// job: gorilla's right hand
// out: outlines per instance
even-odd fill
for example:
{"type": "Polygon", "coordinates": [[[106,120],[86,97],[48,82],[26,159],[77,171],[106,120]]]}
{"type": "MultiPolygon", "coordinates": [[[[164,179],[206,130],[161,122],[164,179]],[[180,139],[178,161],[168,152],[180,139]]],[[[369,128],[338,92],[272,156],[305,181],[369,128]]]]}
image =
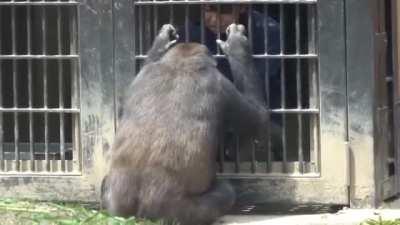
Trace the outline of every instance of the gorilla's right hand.
{"type": "Polygon", "coordinates": [[[160,30],[153,43],[152,48],[148,51],[147,56],[148,56],[146,60],[145,64],[149,63],[154,62],[160,59],[169,48],[176,43],[179,38],[175,28],[170,24],[164,24],[160,30]]]}
{"type": "Polygon", "coordinates": [[[248,56],[250,52],[249,42],[247,38],[244,33],[245,33],[245,28],[242,24],[238,24],[232,23],[234,24],[229,25],[227,29],[226,28],[227,40],[223,41],[219,39],[215,40],[219,46],[225,54],[225,55],[229,57],[238,58],[242,59],[244,56],[248,56]]]}
{"type": "Polygon", "coordinates": [[[179,38],[175,28],[170,24],[164,24],[160,30],[157,36],[154,41],[154,43],[159,49],[159,51],[165,51],[169,49],[172,45],[176,43],[179,38]]]}

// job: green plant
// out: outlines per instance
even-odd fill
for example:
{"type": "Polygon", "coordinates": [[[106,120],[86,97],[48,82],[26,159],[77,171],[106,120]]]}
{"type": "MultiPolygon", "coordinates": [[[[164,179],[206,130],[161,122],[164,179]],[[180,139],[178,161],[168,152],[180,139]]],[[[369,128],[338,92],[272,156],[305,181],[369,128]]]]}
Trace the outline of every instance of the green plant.
{"type": "Polygon", "coordinates": [[[160,224],[159,222],[155,222],[137,219],[133,217],[129,218],[116,217],[109,215],[105,212],[100,211],[86,207],[79,204],[58,203],[50,202],[22,201],[11,199],[0,199],[0,219],[2,225],[47,225],[153,225],[160,224]]]}
{"type": "Polygon", "coordinates": [[[381,216],[378,216],[380,217],[376,220],[372,219],[370,219],[360,224],[361,225],[400,225],[400,219],[390,220],[383,220],[381,216]]]}

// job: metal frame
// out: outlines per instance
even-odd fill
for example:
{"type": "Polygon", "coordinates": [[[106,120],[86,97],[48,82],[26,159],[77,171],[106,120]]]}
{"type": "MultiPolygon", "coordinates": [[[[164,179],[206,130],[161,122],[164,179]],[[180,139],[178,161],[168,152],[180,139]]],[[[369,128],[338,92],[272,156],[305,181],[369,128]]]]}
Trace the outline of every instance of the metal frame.
{"type": "MultiPolygon", "coordinates": [[[[220,152],[221,160],[219,169],[223,176],[234,176],[238,173],[254,176],[275,176],[280,174],[286,176],[286,173],[292,172],[291,176],[312,176],[320,171],[317,165],[318,155],[319,138],[316,133],[319,113],[319,106],[316,101],[318,98],[318,74],[316,65],[318,58],[316,47],[316,4],[310,4],[310,2],[302,3],[302,6],[307,6],[309,20],[305,29],[309,36],[307,52],[300,52],[300,32],[302,31],[300,25],[300,4],[289,4],[296,8],[294,19],[296,26],[293,31],[296,35],[295,48],[294,53],[286,53],[285,42],[285,9],[289,2],[284,2],[287,4],[279,4],[280,19],[280,52],[268,52],[267,48],[263,54],[253,54],[253,59],[265,59],[265,67],[268,68],[270,62],[266,59],[280,59],[281,71],[279,75],[282,81],[280,85],[281,106],[276,108],[269,107],[269,113],[282,115],[284,133],[281,138],[283,145],[283,158],[282,162],[271,161],[271,145],[268,145],[266,151],[269,156],[266,163],[255,158],[256,145],[246,146],[250,149],[243,149],[240,151],[251,151],[252,160],[246,163],[240,162],[238,155],[240,154],[238,147],[235,148],[236,154],[236,161],[228,163],[223,160],[224,153],[220,152]],[[286,117],[291,114],[297,114],[297,120],[299,145],[299,149],[296,153],[299,159],[298,162],[289,162],[286,156],[288,152],[287,137],[286,131],[290,124],[286,122],[286,117]],[[285,80],[288,75],[285,71],[285,62],[289,59],[296,60],[296,83],[297,107],[289,108],[286,107],[286,95],[287,89],[285,85],[285,80]],[[310,123],[315,131],[310,140],[312,147],[309,151],[311,162],[305,161],[301,142],[303,135],[302,119],[309,115],[310,123]],[[311,106],[307,107],[303,107],[301,98],[302,92],[301,80],[300,75],[309,77],[311,106]],[[308,74],[301,74],[300,67],[301,61],[307,59],[307,67],[311,72],[308,74]]],[[[169,21],[173,20],[174,10],[175,4],[168,4],[173,1],[164,2],[154,1],[144,4],[134,1],[134,13],[138,14],[137,20],[137,25],[138,52],[134,59],[141,63],[147,56],[144,54],[151,43],[152,38],[150,34],[144,38],[143,36],[150,33],[149,31],[154,29],[155,34],[158,28],[158,9],[160,5],[170,6],[170,16],[169,21]],[[154,16],[154,27],[151,27],[153,23],[149,18],[154,16]],[[144,17],[148,18],[145,20],[141,19],[144,17]]],[[[190,1],[191,5],[184,1],[179,1],[180,6],[184,6],[184,14],[182,17],[186,41],[189,41],[189,6],[196,4],[203,4],[206,2],[198,1],[190,1]]],[[[264,26],[264,36],[267,37],[268,21],[268,11],[271,1],[258,1],[257,3],[266,3],[263,8],[264,20],[262,21],[264,26]]],[[[251,13],[249,13],[247,19],[249,40],[252,40],[253,33],[251,24],[253,23],[251,13]]],[[[226,58],[217,47],[217,52],[213,55],[216,59],[226,58]]],[[[201,26],[201,39],[204,44],[204,35],[205,31],[204,26],[201,26]]],[[[213,3],[219,3],[222,1],[207,1],[206,4],[213,3]]],[[[270,77],[267,68],[265,72],[265,77],[270,77]]],[[[250,12],[254,6],[251,3],[248,7],[250,12]]],[[[200,24],[204,24],[204,19],[200,16],[200,24]]],[[[265,38],[265,46],[268,46],[268,38],[265,38]]],[[[204,8],[199,8],[202,15],[204,14],[204,8]]],[[[265,79],[267,87],[269,84],[269,79],[265,79]]],[[[221,10],[219,4],[217,10],[221,10]]],[[[266,91],[266,95],[269,95],[269,91],[266,91]]]]}
{"type": "MultiPolygon", "coordinates": [[[[55,60],[58,65],[64,60],[71,60],[75,62],[72,69],[77,76],[80,71],[81,77],[73,76],[73,82],[76,86],[77,91],[72,93],[71,108],[65,110],[61,94],[59,97],[60,107],[50,109],[46,107],[42,109],[33,108],[30,103],[29,108],[5,108],[0,111],[15,113],[23,112],[34,113],[61,113],[81,113],[74,121],[75,136],[74,155],[78,160],[73,161],[73,171],[68,173],[47,170],[52,166],[52,161],[49,157],[51,146],[47,140],[45,149],[44,172],[7,172],[0,176],[2,197],[14,197],[56,200],[93,201],[97,199],[97,195],[95,187],[101,180],[100,175],[98,180],[93,180],[95,176],[92,172],[97,172],[93,165],[94,153],[111,145],[111,140],[108,143],[105,137],[113,137],[114,132],[113,123],[114,119],[113,100],[113,45],[104,45],[104,42],[113,44],[112,19],[112,4],[108,1],[87,1],[80,7],[81,3],[77,1],[61,2],[10,2],[0,2],[0,7],[7,5],[14,7],[27,6],[27,8],[37,6],[69,5],[76,8],[72,23],[76,25],[72,27],[79,35],[79,42],[76,38],[71,44],[72,52],[68,55],[61,55],[60,45],[57,45],[57,55],[34,55],[29,52],[25,55],[17,55],[14,50],[13,55],[3,55],[0,60],[14,60],[25,59],[29,61],[38,59],[44,61],[55,60]],[[109,125],[111,120],[111,129],[104,128],[109,125]],[[108,112],[106,106],[110,106],[108,112]]],[[[60,142],[61,153],[60,168],[65,169],[68,165],[65,159],[66,142],[61,137],[60,142]]],[[[58,77],[65,76],[59,66],[58,77]]],[[[43,38],[43,50],[47,42],[43,38]]],[[[46,23],[43,13],[42,24],[46,23]]],[[[66,122],[60,117],[60,124],[66,122]]],[[[29,147],[32,155],[32,141],[29,147]]],[[[35,166],[36,162],[31,162],[31,166],[35,166]]],[[[49,85],[44,81],[44,88],[49,85]]],[[[58,85],[63,86],[61,79],[58,85]]],[[[58,37],[62,38],[58,29],[58,37]]],[[[56,23],[60,23],[59,16],[56,23]]],[[[42,29],[47,29],[44,24],[42,29]]],[[[32,92],[30,86],[28,92],[32,92]]],[[[32,32],[31,28],[28,32],[32,32]]]]}
{"type": "MultiPolygon", "coordinates": [[[[399,187],[395,177],[399,175],[398,146],[389,150],[388,135],[394,135],[388,125],[391,106],[388,105],[388,95],[386,73],[385,69],[387,44],[386,31],[384,27],[384,2],[377,0],[360,1],[354,0],[346,0],[346,29],[347,61],[348,108],[349,122],[348,126],[349,134],[349,145],[351,152],[351,176],[350,203],[352,207],[376,207],[385,199],[393,196],[399,193],[399,187]],[[393,150],[396,158],[393,162],[396,170],[394,175],[389,176],[388,162],[389,158],[388,152],[393,150]],[[364,65],[362,66],[351,66],[353,65],[364,65]]],[[[398,109],[394,108],[394,114],[397,118],[398,109]]],[[[393,131],[398,132],[398,121],[397,123],[393,131]]],[[[395,140],[398,144],[398,136],[395,140]]]]}
{"type": "Polygon", "coordinates": [[[396,176],[396,190],[400,192],[400,130],[400,68],[399,70],[400,62],[400,50],[399,46],[400,42],[400,6],[399,2],[395,0],[391,0],[392,8],[392,12],[391,10],[392,15],[391,20],[392,18],[392,30],[393,52],[393,67],[394,65],[393,72],[394,72],[393,77],[393,111],[394,119],[393,117],[394,125],[394,138],[395,158],[395,162],[397,166],[395,172],[396,176]]]}
{"type": "Polygon", "coordinates": [[[72,148],[73,155],[71,160],[65,158],[66,149],[65,136],[64,114],[70,114],[75,125],[79,120],[79,87],[78,72],[75,68],[79,61],[79,55],[76,50],[78,35],[77,31],[76,8],[78,2],[73,1],[60,3],[58,2],[36,2],[32,4],[34,2],[18,2],[10,1],[8,2],[1,2],[0,7],[6,7],[10,10],[11,48],[11,52],[0,55],[0,60],[4,63],[4,61],[12,63],[12,81],[13,103],[13,107],[5,106],[0,108],[2,116],[6,113],[13,113],[14,133],[14,156],[10,156],[9,152],[2,151],[6,148],[8,143],[2,143],[1,153],[2,155],[1,170],[1,174],[11,175],[40,173],[43,175],[54,172],[61,173],[80,173],[80,168],[75,166],[81,161],[79,144],[80,142],[79,135],[75,135],[79,132],[77,125],[71,132],[75,134],[73,140],[72,148]],[[56,50],[57,54],[51,55],[47,46],[47,20],[46,15],[48,5],[57,7],[56,16],[56,36],[58,45],[56,50]],[[58,91],[59,101],[58,107],[50,106],[48,100],[48,63],[56,61],[58,69],[57,73],[59,89],[58,91]],[[59,130],[60,142],[58,145],[58,152],[60,155],[60,160],[50,159],[50,155],[55,151],[50,152],[49,146],[53,145],[49,140],[49,115],[51,112],[59,117],[59,130]],[[43,85],[43,107],[34,106],[33,101],[33,64],[42,65],[43,73],[42,81],[43,85]],[[21,106],[18,102],[18,83],[19,69],[18,64],[25,59],[27,66],[27,81],[28,95],[27,106],[21,106]],[[33,50],[32,36],[33,22],[31,16],[33,12],[33,4],[40,13],[40,29],[41,37],[40,44],[41,48],[39,54],[33,50]],[[64,97],[63,92],[63,66],[66,61],[71,63],[70,76],[72,86],[71,95],[71,106],[65,107],[63,100],[64,97]],[[69,24],[69,30],[71,43],[69,47],[69,53],[64,53],[68,50],[63,48],[62,43],[62,20],[63,15],[61,9],[64,6],[71,6],[72,9],[68,8],[68,15],[70,15],[72,20],[69,24]],[[17,39],[16,21],[17,23],[16,13],[18,9],[24,9],[26,12],[26,42],[22,43],[17,39]],[[44,115],[44,144],[36,143],[34,140],[33,128],[34,124],[33,114],[44,115]],[[23,113],[27,113],[29,126],[29,139],[28,143],[22,143],[22,138],[20,138],[20,129],[19,116],[23,113]],[[44,160],[35,159],[36,151],[38,146],[44,146],[44,160]],[[27,152],[20,151],[26,145],[30,158],[20,158],[20,155],[28,156],[27,152]],[[16,48],[20,45],[25,46],[25,52],[21,54],[16,48]]]}

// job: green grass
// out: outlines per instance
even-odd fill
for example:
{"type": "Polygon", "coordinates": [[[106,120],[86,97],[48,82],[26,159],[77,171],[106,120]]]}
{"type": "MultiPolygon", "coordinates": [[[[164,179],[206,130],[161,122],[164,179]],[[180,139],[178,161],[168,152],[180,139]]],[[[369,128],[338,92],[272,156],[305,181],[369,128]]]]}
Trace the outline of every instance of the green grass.
{"type": "Polygon", "coordinates": [[[111,216],[104,212],[102,212],[80,204],[43,202],[27,201],[22,201],[10,199],[0,199],[0,224],[3,225],[155,225],[160,223],[153,222],[135,219],[134,217],[126,219],[124,218],[111,216]]]}
{"type": "Polygon", "coordinates": [[[371,219],[366,221],[366,222],[361,223],[360,225],[400,225],[400,219],[392,220],[385,220],[381,218],[383,217],[379,217],[379,219],[375,220],[371,219]]]}

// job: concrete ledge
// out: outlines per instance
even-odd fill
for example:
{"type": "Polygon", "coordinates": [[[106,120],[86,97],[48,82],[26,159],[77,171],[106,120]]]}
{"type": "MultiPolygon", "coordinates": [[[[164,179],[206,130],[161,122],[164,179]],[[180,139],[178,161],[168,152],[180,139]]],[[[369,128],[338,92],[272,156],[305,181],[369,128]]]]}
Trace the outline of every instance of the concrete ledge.
{"type": "Polygon", "coordinates": [[[226,225],[360,225],[360,223],[370,219],[378,220],[380,216],[386,220],[400,219],[400,209],[345,209],[333,214],[326,213],[322,214],[302,215],[254,215],[228,215],[222,218],[214,224],[217,225],[223,224],[226,225]]]}

